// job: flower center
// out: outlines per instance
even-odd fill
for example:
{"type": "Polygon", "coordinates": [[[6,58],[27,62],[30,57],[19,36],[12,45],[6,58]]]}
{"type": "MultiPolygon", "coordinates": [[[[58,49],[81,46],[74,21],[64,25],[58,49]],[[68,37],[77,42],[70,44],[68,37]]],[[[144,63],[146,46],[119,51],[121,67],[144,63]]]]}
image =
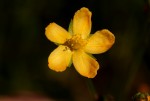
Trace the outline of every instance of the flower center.
{"type": "Polygon", "coordinates": [[[81,35],[77,34],[75,35],[73,35],[69,40],[68,38],[64,44],[65,45],[70,48],[71,51],[74,50],[80,49],[84,47],[87,42],[85,42],[87,41],[83,39],[82,40],[81,35]]]}

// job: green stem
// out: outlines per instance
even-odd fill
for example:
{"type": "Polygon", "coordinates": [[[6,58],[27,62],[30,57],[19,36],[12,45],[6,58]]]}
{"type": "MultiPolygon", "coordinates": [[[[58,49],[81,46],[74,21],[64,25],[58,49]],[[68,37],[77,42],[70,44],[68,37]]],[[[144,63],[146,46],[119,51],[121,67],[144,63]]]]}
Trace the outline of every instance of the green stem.
{"type": "Polygon", "coordinates": [[[91,79],[87,79],[86,82],[87,80],[87,86],[90,94],[92,98],[92,101],[97,101],[98,99],[98,95],[95,88],[93,83],[91,79]]]}

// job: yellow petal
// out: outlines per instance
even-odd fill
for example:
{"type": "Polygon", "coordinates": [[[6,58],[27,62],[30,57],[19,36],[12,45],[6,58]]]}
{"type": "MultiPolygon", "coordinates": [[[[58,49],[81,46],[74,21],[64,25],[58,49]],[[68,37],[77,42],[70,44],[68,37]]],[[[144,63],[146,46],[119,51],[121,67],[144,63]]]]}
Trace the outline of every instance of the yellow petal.
{"type": "Polygon", "coordinates": [[[69,50],[70,49],[65,46],[60,45],[60,46],[57,47],[50,55],[48,59],[48,64],[49,68],[55,71],[59,71],[57,72],[61,71],[60,72],[65,70],[67,67],[67,65],[68,67],[71,60],[72,54],[73,53],[69,50]]]}
{"type": "Polygon", "coordinates": [[[86,8],[84,7],[82,8],[75,13],[73,20],[73,33],[76,34],[81,34],[81,35],[83,39],[87,38],[90,33],[91,29],[91,17],[92,13],[86,8]]]}
{"type": "Polygon", "coordinates": [[[102,29],[104,30],[98,31],[90,37],[87,44],[84,49],[85,49],[86,52],[93,54],[97,54],[102,53],[106,51],[114,44],[115,40],[115,36],[108,30],[106,29],[102,29]]]}
{"type": "Polygon", "coordinates": [[[150,96],[147,96],[148,101],[150,101],[150,96]]]}
{"type": "Polygon", "coordinates": [[[51,41],[55,43],[62,44],[66,41],[66,39],[70,38],[71,36],[65,29],[55,23],[51,23],[46,27],[45,32],[45,34],[47,38],[51,41]]]}
{"type": "Polygon", "coordinates": [[[73,63],[76,70],[83,76],[90,78],[94,78],[96,76],[97,72],[98,68],[99,70],[99,65],[97,61],[93,58],[87,54],[83,51],[81,50],[77,50],[79,51],[74,51],[73,56],[73,63]]]}

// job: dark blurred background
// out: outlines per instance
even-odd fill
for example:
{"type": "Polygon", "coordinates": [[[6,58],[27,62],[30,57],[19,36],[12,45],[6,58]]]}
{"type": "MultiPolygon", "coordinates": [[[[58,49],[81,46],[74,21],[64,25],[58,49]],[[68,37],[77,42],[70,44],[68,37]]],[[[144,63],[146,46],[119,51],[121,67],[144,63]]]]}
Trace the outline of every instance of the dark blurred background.
{"type": "Polygon", "coordinates": [[[132,101],[132,96],[139,92],[146,92],[150,93],[150,49],[149,45],[150,41],[150,0],[0,0],[0,96],[11,96],[17,94],[21,94],[25,92],[39,94],[55,101],[132,101]],[[51,22],[55,22],[66,29],[68,28],[69,23],[75,12],[83,6],[89,8],[92,13],[92,33],[98,30],[105,28],[109,29],[116,36],[116,41],[114,45],[110,50],[105,53],[97,55],[93,55],[97,58],[97,60],[100,64],[101,68],[95,78],[90,80],[81,76],[75,71],[74,67],[67,68],[66,72],[58,73],[53,71],[48,68],[47,63],[47,59],[49,55],[57,46],[49,41],[45,36],[45,27],[51,22]]]}

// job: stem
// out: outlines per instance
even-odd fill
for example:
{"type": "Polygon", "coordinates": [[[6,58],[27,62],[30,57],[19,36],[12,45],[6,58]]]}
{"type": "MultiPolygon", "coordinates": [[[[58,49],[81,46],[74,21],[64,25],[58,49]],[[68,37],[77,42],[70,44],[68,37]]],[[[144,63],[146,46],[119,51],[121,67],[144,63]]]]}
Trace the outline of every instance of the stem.
{"type": "Polygon", "coordinates": [[[87,79],[86,82],[87,80],[87,86],[90,94],[92,98],[92,101],[97,101],[98,99],[98,95],[95,88],[93,83],[91,79],[87,79]]]}

